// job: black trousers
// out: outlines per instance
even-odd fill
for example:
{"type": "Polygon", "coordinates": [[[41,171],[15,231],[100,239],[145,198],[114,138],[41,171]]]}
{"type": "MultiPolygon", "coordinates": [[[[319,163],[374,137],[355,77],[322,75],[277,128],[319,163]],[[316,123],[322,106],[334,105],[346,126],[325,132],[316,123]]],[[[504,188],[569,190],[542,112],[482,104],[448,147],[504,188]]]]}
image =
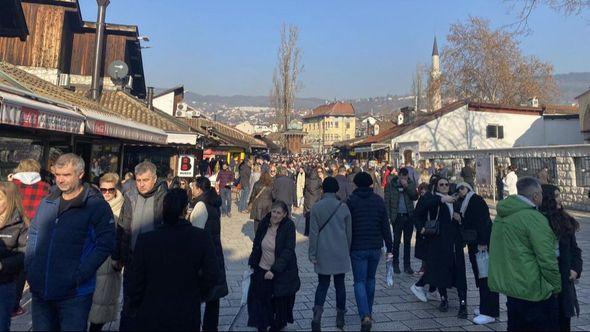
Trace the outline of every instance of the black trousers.
{"type": "Polygon", "coordinates": [[[405,214],[398,214],[394,223],[393,224],[393,263],[399,266],[399,249],[401,238],[403,232],[404,252],[404,267],[406,268],[411,266],[411,242],[413,231],[413,222],[409,215],[405,214]]]}
{"type": "Polygon", "coordinates": [[[220,304],[220,300],[218,299],[212,301],[206,302],[205,307],[204,313],[202,321],[202,331],[218,331],[219,314],[220,304]]]}
{"type": "Polygon", "coordinates": [[[21,270],[21,271],[18,275],[15,281],[16,287],[16,299],[13,312],[14,311],[16,311],[20,306],[20,301],[21,301],[26,281],[26,275],[24,270],[21,270]]]}
{"type": "Polygon", "coordinates": [[[499,317],[499,294],[490,290],[488,286],[488,279],[484,278],[480,279],[479,274],[476,257],[477,249],[477,245],[468,245],[468,251],[470,263],[472,267],[473,272],[479,292],[480,304],[480,314],[485,315],[496,318],[499,317]]]}
{"type": "Polygon", "coordinates": [[[545,300],[537,302],[528,301],[510,297],[507,297],[507,310],[508,318],[507,331],[555,331],[559,330],[558,315],[559,307],[558,302],[556,297],[552,296],[545,300]]]}

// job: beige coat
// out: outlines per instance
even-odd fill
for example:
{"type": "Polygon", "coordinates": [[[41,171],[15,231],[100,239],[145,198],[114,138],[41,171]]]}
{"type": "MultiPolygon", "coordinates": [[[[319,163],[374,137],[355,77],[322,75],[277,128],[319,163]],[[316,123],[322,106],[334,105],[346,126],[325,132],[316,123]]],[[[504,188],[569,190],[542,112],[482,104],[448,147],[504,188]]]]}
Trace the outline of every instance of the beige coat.
{"type": "MultiPolygon", "coordinates": [[[[93,297],[93,301],[88,320],[92,323],[101,324],[111,322],[117,319],[119,311],[119,297],[121,289],[121,273],[113,268],[113,260],[109,256],[107,259],[97,271],[96,286],[93,297]]],[[[117,223],[123,202],[123,194],[117,190],[117,197],[109,202],[115,218],[114,228],[117,223]]]]}

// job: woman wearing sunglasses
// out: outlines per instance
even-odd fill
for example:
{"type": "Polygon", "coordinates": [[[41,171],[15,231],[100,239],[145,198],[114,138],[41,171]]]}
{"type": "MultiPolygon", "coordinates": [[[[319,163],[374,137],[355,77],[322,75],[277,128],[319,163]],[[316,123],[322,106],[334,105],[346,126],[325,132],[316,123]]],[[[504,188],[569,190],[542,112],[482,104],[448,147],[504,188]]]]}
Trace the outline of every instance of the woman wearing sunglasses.
{"type": "MultiPolygon", "coordinates": [[[[121,286],[121,279],[120,268],[109,256],[97,272],[96,288],[93,297],[93,301],[89,316],[90,327],[88,331],[101,331],[104,324],[111,322],[116,320],[119,312],[118,303],[121,286]]],[[[119,177],[116,173],[106,173],[99,179],[99,188],[101,193],[111,208],[115,219],[112,227],[116,227],[117,223],[124,200],[123,195],[117,188],[119,177]]]]}
{"type": "MultiPolygon", "coordinates": [[[[467,290],[465,264],[463,252],[463,243],[459,228],[459,222],[452,218],[455,212],[453,205],[456,199],[454,196],[449,196],[449,182],[446,178],[440,177],[433,184],[433,195],[423,196],[420,203],[417,207],[417,214],[425,216],[429,215],[431,219],[438,219],[438,230],[437,234],[429,236],[426,258],[426,272],[421,280],[422,284],[417,285],[423,290],[423,284],[428,284],[432,287],[436,287],[439,291],[441,302],[438,309],[442,312],[447,312],[449,307],[448,303],[447,288],[456,287],[459,295],[460,305],[457,318],[467,319],[466,294],[467,290]]],[[[424,291],[424,295],[418,298],[422,300],[427,297],[424,291]]],[[[425,232],[423,227],[421,233],[425,232]]]]}

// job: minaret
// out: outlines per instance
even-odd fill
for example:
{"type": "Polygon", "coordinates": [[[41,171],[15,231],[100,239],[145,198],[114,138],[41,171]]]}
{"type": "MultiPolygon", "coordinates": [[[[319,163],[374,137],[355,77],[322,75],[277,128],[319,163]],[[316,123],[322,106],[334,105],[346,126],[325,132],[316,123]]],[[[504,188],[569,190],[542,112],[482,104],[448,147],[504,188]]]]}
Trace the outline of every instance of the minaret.
{"type": "Polygon", "coordinates": [[[442,106],[441,92],[440,90],[441,86],[440,78],[441,74],[440,67],[440,62],[438,49],[436,37],[434,39],[432,54],[432,66],[430,76],[430,86],[429,88],[431,96],[430,105],[430,110],[432,111],[440,109],[442,106]]]}

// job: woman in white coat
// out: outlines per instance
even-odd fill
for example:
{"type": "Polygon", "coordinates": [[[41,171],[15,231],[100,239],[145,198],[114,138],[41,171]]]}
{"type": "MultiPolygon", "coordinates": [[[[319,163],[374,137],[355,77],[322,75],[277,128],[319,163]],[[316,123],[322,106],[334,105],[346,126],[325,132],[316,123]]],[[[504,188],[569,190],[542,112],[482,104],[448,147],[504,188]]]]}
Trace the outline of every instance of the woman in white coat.
{"type": "Polygon", "coordinates": [[[512,165],[508,167],[510,168],[508,173],[503,180],[505,188],[505,189],[508,193],[508,195],[516,195],[517,193],[517,189],[516,184],[518,180],[518,177],[515,172],[516,171],[516,167],[512,165]]]}

